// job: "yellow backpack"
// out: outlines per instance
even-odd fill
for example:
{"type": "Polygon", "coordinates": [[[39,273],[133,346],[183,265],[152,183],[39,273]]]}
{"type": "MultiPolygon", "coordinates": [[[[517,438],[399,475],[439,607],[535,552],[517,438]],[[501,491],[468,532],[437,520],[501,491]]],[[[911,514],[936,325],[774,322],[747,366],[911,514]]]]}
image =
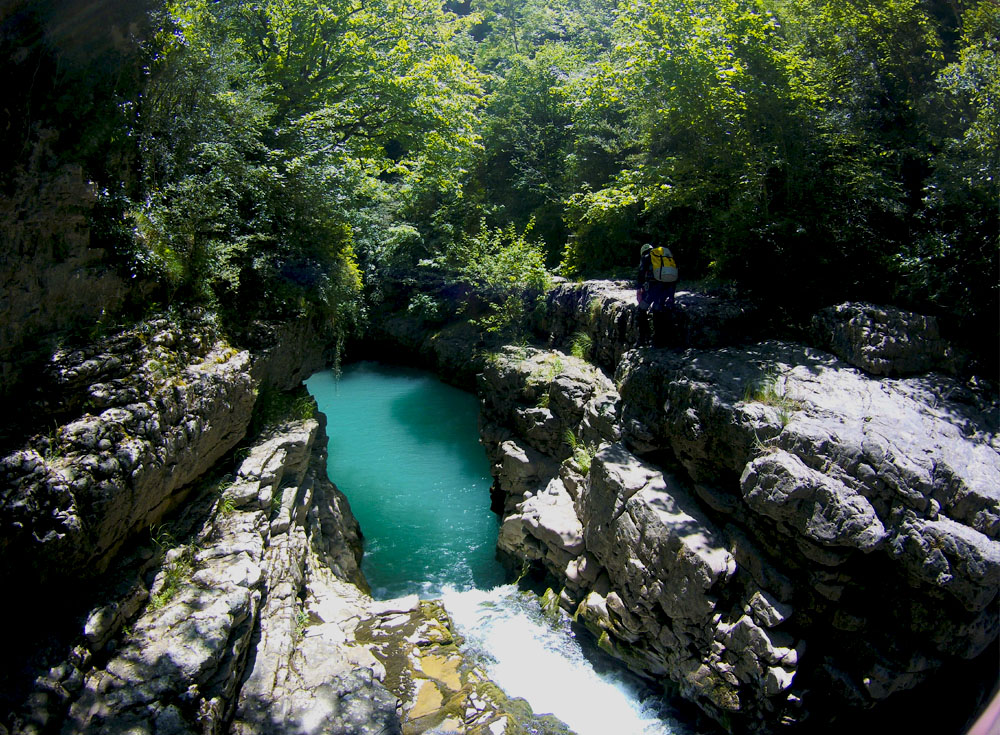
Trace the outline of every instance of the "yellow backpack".
{"type": "Polygon", "coordinates": [[[651,262],[654,281],[655,280],[669,283],[678,281],[678,271],[675,261],[671,252],[668,248],[660,246],[653,248],[650,252],[651,262]]]}

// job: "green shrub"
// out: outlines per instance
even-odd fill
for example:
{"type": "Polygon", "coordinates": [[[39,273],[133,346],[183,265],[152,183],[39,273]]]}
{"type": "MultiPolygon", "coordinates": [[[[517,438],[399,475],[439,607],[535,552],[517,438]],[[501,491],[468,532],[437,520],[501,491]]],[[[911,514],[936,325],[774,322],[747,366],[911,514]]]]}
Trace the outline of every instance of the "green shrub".
{"type": "Polygon", "coordinates": [[[572,458],[584,475],[589,474],[592,462],[597,452],[597,448],[592,445],[584,444],[579,440],[571,429],[567,429],[565,435],[566,442],[572,453],[572,458]]]}
{"type": "Polygon", "coordinates": [[[764,376],[748,384],[744,390],[743,401],[748,403],[754,402],[773,407],[777,409],[782,426],[786,425],[790,421],[792,412],[801,409],[803,403],[788,396],[783,386],[779,385],[778,376],[773,373],[766,373],[764,376]]]}
{"type": "Polygon", "coordinates": [[[273,428],[287,421],[304,421],[315,417],[317,409],[315,401],[303,387],[294,391],[281,391],[269,385],[265,385],[259,390],[252,414],[250,428],[250,434],[255,435],[266,429],[273,428]]]}
{"type": "Polygon", "coordinates": [[[182,553],[165,567],[163,584],[158,592],[150,598],[150,606],[154,611],[162,608],[174,598],[184,582],[190,575],[193,570],[193,566],[189,549],[184,549],[182,553]]]}
{"type": "Polygon", "coordinates": [[[582,331],[575,333],[571,341],[570,348],[570,353],[575,357],[586,360],[590,358],[593,346],[593,337],[582,331]]]}
{"type": "Polygon", "coordinates": [[[524,338],[529,330],[529,323],[549,286],[549,276],[544,263],[544,249],[542,243],[528,239],[532,228],[532,222],[520,233],[513,225],[506,228],[489,228],[484,219],[476,232],[447,247],[443,255],[423,263],[440,269],[447,278],[468,285],[476,295],[487,303],[487,313],[473,322],[487,334],[507,342],[524,338]]]}

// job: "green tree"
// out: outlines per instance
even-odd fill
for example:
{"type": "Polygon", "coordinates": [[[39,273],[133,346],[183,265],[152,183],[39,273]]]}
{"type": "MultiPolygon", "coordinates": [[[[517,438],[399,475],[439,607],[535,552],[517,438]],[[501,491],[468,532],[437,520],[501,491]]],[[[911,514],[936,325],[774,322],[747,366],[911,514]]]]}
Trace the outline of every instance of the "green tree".
{"type": "Polygon", "coordinates": [[[504,77],[496,83],[484,113],[485,150],[480,172],[491,206],[502,207],[502,218],[523,228],[530,219],[536,222],[535,230],[546,242],[551,253],[558,254],[566,236],[563,220],[563,201],[566,195],[566,165],[573,138],[571,110],[568,105],[565,82],[580,62],[568,54],[564,48],[553,44],[539,49],[533,58],[519,57],[513,60],[504,77]]]}
{"type": "Polygon", "coordinates": [[[455,192],[479,145],[477,107],[481,93],[476,72],[448,47],[457,20],[429,0],[324,3],[313,0],[275,0],[251,4],[177,0],[168,4],[155,43],[157,54],[140,119],[146,197],[135,213],[136,232],[179,295],[211,301],[236,315],[348,310],[360,285],[355,246],[365,247],[372,239],[358,236],[359,227],[373,221],[364,210],[378,204],[387,185],[398,199],[412,202],[430,193],[455,192]]]}
{"type": "Polygon", "coordinates": [[[929,304],[947,314],[951,314],[973,343],[981,343],[982,335],[996,334],[1000,302],[997,274],[1000,269],[1000,39],[1000,6],[989,2],[969,3],[961,17],[959,42],[955,60],[939,71],[934,88],[924,104],[932,139],[931,171],[924,183],[922,207],[918,219],[920,229],[916,237],[904,244],[899,256],[902,296],[918,305],[929,304]]]}
{"type": "Polygon", "coordinates": [[[772,222],[773,186],[795,189],[797,171],[791,167],[803,142],[808,140],[810,87],[797,59],[782,38],[777,20],[756,0],[631,2],[618,17],[615,52],[580,90],[580,114],[591,119],[607,118],[623,140],[635,141],[632,150],[624,149],[619,171],[599,188],[583,188],[570,198],[571,224],[575,237],[564,262],[571,271],[633,263],[637,241],[652,235],[677,247],[688,266],[727,274],[729,256],[746,263],[749,255],[740,251],[756,227],[756,239],[766,238],[761,226],[772,222]]]}
{"type": "Polygon", "coordinates": [[[468,286],[468,300],[461,308],[468,309],[475,318],[475,323],[497,344],[525,338],[530,331],[529,324],[549,285],[543,246],[538,241],[531,239],[532,221],[521,231],[512,225],[505,228],[491,228],[482,220],[479,229],[451,245],[437,258],[421,263],[425,267],[432,267],[447,281],[468,286]],[[479,307],[479,303],[485,304],[485,312],[479,307]]]}
{"type": "Polygon", "coordinates": [[[571,88],[577,79],[587,73],[588,66],[610,49],[615,4],[606,0],[566,0],[542,3],[535,0],[519,3],[491,0],[472,3],[481,21],[472,31],[478,39],[471,54],[481,68],[490,74],[488,102],[483,114],[486,151],[473,181],[490,221],[502,226],[511,222],[521,229],[534,220],[534,232],[546,242],[550,260],[554,265],[567,235],[565,227],[565,199],[574,189],[574,151],[579,134],[574,125],[571,88]]]}

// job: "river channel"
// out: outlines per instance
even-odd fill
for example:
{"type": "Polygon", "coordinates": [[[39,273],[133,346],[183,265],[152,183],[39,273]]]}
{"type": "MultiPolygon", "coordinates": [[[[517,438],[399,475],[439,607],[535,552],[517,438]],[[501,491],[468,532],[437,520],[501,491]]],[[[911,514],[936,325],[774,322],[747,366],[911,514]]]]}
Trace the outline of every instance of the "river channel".
{"type": "Polygon", "coordinates": [[[695,730],[642,683],[601,651],[567,618],[544,615],[536,595],[513,585],[494,556],[499,519],[490,509],[490,466],[478,438],[478,403],[475,396],[445,384],[428,372],[362,361],[345,367],[339,379],[330,371],[315,374],[305,383],[329,422],[329,475],[347,497],[366,537],[362,569],[377,599],[388,599],[414,593],[425,599],[441,599],[466,642],[466,654],[477,660],[507,695],[526,699],[538,714],[552,713],[580,735],[694,735],[695,730]]]}

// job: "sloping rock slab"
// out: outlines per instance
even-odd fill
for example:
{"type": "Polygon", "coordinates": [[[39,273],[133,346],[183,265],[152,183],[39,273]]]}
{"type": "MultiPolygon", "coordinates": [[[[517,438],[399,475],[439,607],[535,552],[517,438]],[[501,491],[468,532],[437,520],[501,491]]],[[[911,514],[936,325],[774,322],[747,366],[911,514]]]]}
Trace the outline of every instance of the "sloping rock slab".
{"type": "MultiPolygon", "coordinates": [[[[556,345],[566,344],[577,333],[584,333],[593,340],[593,361],[610,372],[614,371],[622,355],[628,350],[641,345],[635,285],[629,282],[592,280],[580,283],[558,283],[548,294],[542,328],[556,345]]],[[[668,334],[661,335],[662,345],[676,348],[695,347],[705,348],[744,343],[759,333],[757,310],[750,304],[719,294],[691,291],[681,288],[676,295],[676,311],[664,321],[668,334]]]]}
{"type": "Polygon", "coordinates": [[[847,362],[873,375],[894,376],[925,373],[934,370],[956,373],[963,363],[961,357],[941,335],[936,318],[905,311],[894,307],[860,302],[847,302],[821,310],[812,319],[812,330],[818,346],[831,352],[847,362]]]}
{"type": "MultiPolygon", "coordinates": [[[[183,543],[168,549],[147,593],[144,586],[121,604],[106,605],[89,616],[83,637],[63,665],[52,670],[29,701],[18,732],[33,733],[62,723],[65,732],[120,732],[219,733],[224,731],[266,733],[313,732],[318,725],[337,733],[398,732],[397,700],[378,684],[379,663],[353,639],[353,630],[371,602],[349,579],[360,579],[358,529],[345,500],[325,477],[325,440],[317,420],[287,424],[251,450],[233,482],[223,486],[222,495],[199,498],[190,508],[204,517],[176,521],[176,532],[191,527],[183,543]]],[[[170,532],[159,533],[160,544],[177,544],[170,532]]]]}

